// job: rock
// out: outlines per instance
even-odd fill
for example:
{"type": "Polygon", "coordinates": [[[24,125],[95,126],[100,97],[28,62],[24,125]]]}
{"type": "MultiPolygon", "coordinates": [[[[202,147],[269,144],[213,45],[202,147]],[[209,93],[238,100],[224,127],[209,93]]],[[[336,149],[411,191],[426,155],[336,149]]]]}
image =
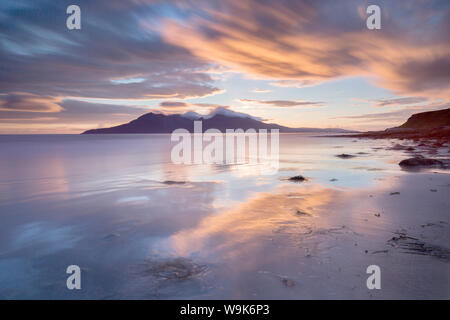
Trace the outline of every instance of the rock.
{"type": "Polygon", "coordinates": [[[336,157],[338,157],[344,159],[354,158],[355,157],[354,155],[346,154],[343,153],[343,154],[336,155],[336,157]]]}
{"type": "Polygon", "coordinates": [[[106,240],[112,240],[112,239],[120,237],[120,235],[116,233],[112,233],[107,235],[103,238],[106,240]]]}
{"type": "Polygon", "coordinates": [[[445,165],[442,161],[434,159],[428,158],[426,158],[420,155],[417,156],[412,158],[409,158],[401,161],[399,164],[402,167],[410,167],[429,166],[437,166],[442,167],[445,165]]]}
{"type": "Polygon", "coordinates": [[[334,178],[333,178],[328,181],[333,182],[338,181],[338,179],[334,178]]]}
{"type": "Polygon", "coordinates": [[[372,254],[383,253],[388,253],[389,250],[380,250],[376,251],[373,251],[372,254]]]}
{"type": "Polygon", "coordinates": [[[307,180],[306,178],[300,175],[298,175],[296,176],[291,177],[287,180],[291,181],[296,182],[303,182],[307,180]]]}
{"type": "Polygon", "coordinates": [[[376,213],[375,215],[374,213],[374,216],[379,217],[381,216],[380,213],[376,213]]]}
{"type": "Polygon", "coordinates": [[[304,211],[296,210],[296,215],[305,216],[303,215],[308,215],[310,214],[304,211]]]}
{"type": "Polygon", "coordinates": [[[406,150],[408,147],[398,144],[396,144],[392,147],[387,149],[390,150],[406,150]]]}
{"type": "Polygon", "coordinates": [[[295,286],[295,282],[292,280],[285,278],[283,278],[282,281],[283,285],[285,285],[287,287],[291,287],[295,286]]]}
{"type": "Polygon", "coordinates": [[[391,192],[390,195],[398,195],[401,193],[399,192],[391,192]]]}
{"type": "Polygon", "coordinates": [[[167,180],[162,182],[165,184],[168,185],[181,185],[187,183],[184,181],[177,181],[167,180]]]}
{"type": "Polygon", "coordinates": [[[172,280],[184,280],[196,277],[198,276],[207,270],[207,265],[200,265],[196,264],[190,260],[182,258],[177,258],[172,260],[162,261],[149,261],[145,266],[144,273],[151,275],[157,279],[172,280]]]}

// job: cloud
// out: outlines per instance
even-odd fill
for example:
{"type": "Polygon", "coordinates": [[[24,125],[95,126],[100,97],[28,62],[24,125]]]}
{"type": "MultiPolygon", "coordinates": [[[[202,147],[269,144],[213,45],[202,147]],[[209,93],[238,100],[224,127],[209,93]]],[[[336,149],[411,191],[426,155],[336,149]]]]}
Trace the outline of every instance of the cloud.
{"type": "Polygon", "coordinates": [[[271,92],[271,90],[265,89],[255,89],[251,91],[254,93],[267,93],[271,92]]]}
{"type": "MultiPolygon", "coordinates": [[[[87,123],[96,126],[102,123],[106,124],[118,122],[125,122],[150,111],[150,108],[135,107],[92,103],[72,100],[62,100],[57,103],[58,110],[49,111],[43,108],[35,109],[31,112],[22,110],[24,108],[8,109],[9,110],[0,109],[0,122],[23,121],[36,124],[44,122],[61,123],[87,123]]],[[[33,103],[32,106],[39,106],[39,104],[33,103]]]]}
{"type": "Polygon", "coordinates": [[[161,105],[159,106],[164,107],[178,107],[176,108],[183,107],[188,107],[192,106],[188,103],[181,101],[165,101],[159,104],[161,105]]]}
{"type": "Polygon", "coordinates": [[[183,101],[164,101],[159,104],[159,106],[157,110],[163,113],[168,114],[178,114],[182,112],[189,112],[195,114],[199,113],[202,114],[206,114],[215,110],[221,109],[222,110],[228,109],[231,107],[223,105],[210,103],[191,103],[183,101]]]}
{"type": "Polygon", "coordinates": [[[112,105],[71,100],[63,100],[58,103],[60,107],[60,111],[51,113],[47,112],[37,112],[9,111],[0,110],[0,133],[32,134],[39,133],[70,133],[77,134],[86,130],[94,128],[110,127],[128,122],[153,110],[149,107],[137,107],[116,105],[112,105]]]}
{"type": "Polygon", "coordinates": [[[278,80],[270,83],[270,85],[277,87],[292,87],[301,88],[310,86],[314,86],[319,84],[323,82],[319,80],[278,80]]]}
{"type": "Polygon", "coordinates": [[[246,113],[236,111],[232,110],[229,106],[215,106],[214,108],[210,109],[209,113],[205,114],[204,113],[200,114],[195,112],[190,111],[183,114],[183,116],[184,116],[191,119],[201,119],[199,118],[209,119],[217,115],[221,115],[230,117],[249,118],[259,121],[264,121],[262,118],[253,116],[246,113]]]}
{"type": "Polygon", "coordinates": [[[151,99],[163,96],[182,99],[207,96],[221,92],[210,74],[200,71],[209,69],[211,64],[194,56],[186,49],[169,44],[162,40],[158,33],[145,30],[141,25],[142,20],[158,21],[156,12],[159,4],[142,1],[109,1],[104,3],[81,0],[77,2],[82,11],[82,30],[68,31],[65,22],[67,2],[43,0],[35,3],[29,0],[24,6],[17,2],[9,2],[1,11],[0,55],[2,59],[2,70],[0,74],[0,93],[7,93],[19,91],[42,96],[99,98],[108,99],[151,99]]]}
{"type": "Polygon", "coordinates": [[[241,99],[240,98],[239,102],[246,104],[269,105],[267,106],[276,107],[313,107],[324,106],[324,102],[312,102],[300,100],[269,100],[267,101],[263,100],[241,99]]]}
{"type": "Polygon", "coordinates": [[[222,107],[225,107],[218,104],[206,103],[190,103],[183,101],[164,101],[159,104],[160,107],[179,108],[190,108],[194,107],[203,108],[215,108],[219,106],[222,107]]]}
{"type": "Polygon", "coordinates": [[[5,111],[38,112],[58,112],[62,110],[61,106],[58,103],[62,101],[60,99],[46,96],[41,96],[33,94],[21,92],[13,92],[6,94],[0,94],[0,111],[5,111]]]}
{"type": "Polygon", "coordinates": [[[20,118],[4,118],[0,119],[0,122],[13,122],[18,121],[20,122],[27,121],[36,123],[45,122],[56,120],[59,118],[53,117],[36,117],[22,118],[18,117],[20,118]]]}
{"type": "Polygon", "coordinates": [[[402,0],[389,2],[380,0],[370,3],[379,5],[382,9],[382,30],[367,30],[361,1],[353,0],[343,2],[295,0],[263,1],[251,0],[243,2],[239,0],[221,1],[203,1],[201,6],[196,2],[183,2],[182,6],[186,13],[182,19],[167,18],[158,30],[168,42],[183,47],[202,59],[213,61],[256,77],[268,79],[298,81],[301,86],[303,81],[322,81],[348,76],[371,76],[376,84],[402,95],[450,99],[450,39],[447,34],[450,27],[450,5],[446,1],[433,0],[417,2],[402,0]]]}
{"type": "Polygon", "coordinates": [[[443,109],[450,108],[450,103],[442,102],[434,102],[426,105],[405,107],[401,109],[387,112],[373,113],[336,117],[331,119],[356,119],[361,122],[368,122],[366,123],[375,122],[393,122],[402,123],[406,121],[412,114],[433,110],[438,110],[443,109]]]}
{"type": "MultiPolygon", "coordinates": [[[[125,121],[146,110],[118,104],[143,103],[150,100],[166,101],[148,108],[172,112],[180,110],[210,110],[218,104],[182,103],[178,100],[206,97],[224,92],[217,84],[218,80],[231,79],[235,72],[243,73],[242,79],[255,78],[268,79],[273,87],[304,87],[347,76],[367,76],[375,83],[405,97],[372,101],[375,106],[402,106],[410,104],[413,99],[450,99],[450,37],[450,6],[448,1],[424,0],[414,3],[406,0],[390,1],[375,0],[370,3],[382,6],[382,30],[371,31],[365,28],[365,1],[355,0],[344,1],[270,0],[173,0],[169,2],[160,0],[111,0],[106,2],[76,1],[82,10],[82,29],[69,31],[65,26],[66,9],[70,2],[46,0],[37,1],[25,0],[15,1],[7,0],[0,3],[0,55],[1,59],[0,86],[0,114],[4,120],[23,119],[28,123],[35,121],[60,121],[66,126],[104,125],[109,122],[125,121]]],[[[275,98],[267,101],[255,100],[245,102],[259,106],[284,107],[319,106],[319,102],[286,100],[275,98]]]]}
{"type": "Polygon", "coordinates": [[[407,105],[421,103],[427,101],[428,99],[424,97],[403,97],[401,98],[383,99],[379,99],[367,100],[370,102],[374,102],[373,106],[376,107],[394,106],[403,105],[407,105]]]}

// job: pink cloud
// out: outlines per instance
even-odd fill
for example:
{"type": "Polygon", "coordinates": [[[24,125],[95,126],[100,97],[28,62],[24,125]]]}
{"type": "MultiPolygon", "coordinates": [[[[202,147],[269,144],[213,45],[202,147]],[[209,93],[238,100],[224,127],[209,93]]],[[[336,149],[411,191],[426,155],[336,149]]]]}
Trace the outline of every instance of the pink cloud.
{"type": "MultiPolygon", "coordinates": [[[[185,48],[199,57],[257,77],[279,81],[295,81],[301,85],[347,76],[367,76],[372,78],[376,84],[402,95],[450,99],[450,45],[445,27],[450,16],[450,6],[441,8],[431,2],[427,9],[419,4],[403,1],[392,3],[383,3],[383,26],[381,30],[371,31],[366,28],[364,18],[358,10],[361,2],[349,1],[340,7],[336,4],[304,1],[280,1],[261,4],[256,1],[245,1],[232,0],[208,5],[205,10],[182,21],[167,18],[160,29],[166,41],[185,48]]],[[[296,82],[273,82],[279,85],[292,85],[296,82]]]]}

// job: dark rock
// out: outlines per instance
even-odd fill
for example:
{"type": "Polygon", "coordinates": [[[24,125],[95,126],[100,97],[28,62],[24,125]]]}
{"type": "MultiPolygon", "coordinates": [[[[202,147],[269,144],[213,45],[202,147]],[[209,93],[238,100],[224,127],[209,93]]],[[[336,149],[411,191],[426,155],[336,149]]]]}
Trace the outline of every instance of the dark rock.
{"type": "Polygon", "coordinates": [[[120,237],[120,235],[115,233],[112,233],[107,235],[103,238],[106,240],[112,240],[112,239],[120,237]]]}
{"type": "Polygon", "coordinates": [[[282,281],[283,285],[285,285],[287,287],[291,287],[295,286],[295,282],[292,280],[285,278],[283,278],[282,281]]]}
{"type": "Polygon", "coordinates": [[[298,182],[303,182],[307,180],[306,178],[300,175],[296,175],[298,176],[291,177],[288,179],[289,181],[298,182]]]}
{"type": "Polygon", "coordinates": [[[346,154],[340,154],[335,156],[343,159],[355,158],[353,157],[355,157],[354,155],[346,154]]]}
{"type": "Polygon", "coordinates": [[[373,251],[372,254],[383,253],[388,253],[389,250],[380,250],[376,251],[373,251]]]}
{"type": "Polygon", "coordinates": [[[297,210],[296,213],[296,215],[305,216],[305,215],[307,216],[310,214],[304,211],[297,210]]]}
{"type": "Polygon", "coordinates": [[[396,144],[390,148],[387,149],[389,150],[406,150],[408,147],[398,144],[396,144]]]}
{"type": "Polygon", "coordinates": [[[170,185],[181,185],[187,183],[184,181],[177,181],[167,180],[162,182],[165,184],[170,185]]]}
{"type": "Polygon", "coordinates": [[[207,270],[207,265],[199,265],[187,259],[181,258],[176,258],[176,259],[164,261],[149,261],[145,268],[144,272],[155,277],[156,278],[168,280],[184,280],[195,277],[201,274],[207,270]]]}
{"type": "Polygon", "coordinates": [[[417,156],[412,158],[409,158],[401,161],[399,164],[402,167],[410,167],[429,166],[437,166],[442,167],[445,165],[442,161],[434,159],[428,158],[426,158],[420,155],[417,156]]]}

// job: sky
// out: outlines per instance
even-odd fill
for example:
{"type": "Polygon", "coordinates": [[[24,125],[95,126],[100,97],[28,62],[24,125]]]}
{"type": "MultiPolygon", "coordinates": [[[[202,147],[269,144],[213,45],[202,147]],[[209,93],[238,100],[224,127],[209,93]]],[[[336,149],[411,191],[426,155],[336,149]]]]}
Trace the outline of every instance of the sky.
{"type": "Polygon", "coordinates": [[[0,134],[21,134],[80,133],[88,129],[106,127],[127,122],[147,112],[180,113],[191,111],[206,114],[219,107],[250,114],[265,121],[292,127],[342,128],[360,130],[376,130],[401,125],[412,113],[450,108],[450,0],[385,1],[377,0],[314,1],[310,0],[164,0],[70,0],[1,0],[0,5],[0,134]],[[366,25],[368,5],[378,5],[381,9],[381,29],[369,30],[366,25]],[[66,25],[68,6],[74,4],[81,8],[81,29],[69,30],[66,25]]]}

